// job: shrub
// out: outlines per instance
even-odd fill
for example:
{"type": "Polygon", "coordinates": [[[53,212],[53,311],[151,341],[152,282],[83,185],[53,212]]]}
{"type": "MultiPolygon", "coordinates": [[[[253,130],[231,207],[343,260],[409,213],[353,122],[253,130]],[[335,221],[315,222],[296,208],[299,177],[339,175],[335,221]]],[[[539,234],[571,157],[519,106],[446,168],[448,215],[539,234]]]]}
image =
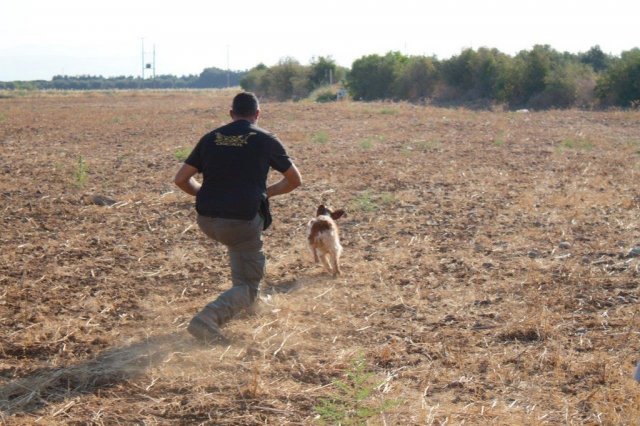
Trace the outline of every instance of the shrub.
{"type": "Polygon", "coordinates": [[[559,68],[550,72],[545,79],[545,88],[540,92],[532,94],[528,102],[528,106],[535,109],[558,108],[566,108],[571,106],[575,103],[577,89],[575,81],[569,78],[565,68],[559,68]]]}
{"type": "Polygon", "coordinates": [[[535,46],[533,50],[529,51],[522,51],[515,57],[507,71],[507,83],[503,95],[508,103],[513,107],[522,106],[528,106],[529,100],[536,95],[541,94],[544,90],[546,86],[546,79],[551,70],[550,48],[547,46],[535,46]]]}
{"type": "Polygon", "coordinates": [[[614,61],[610,67],[598,81],[596,88],[597,95],[604,104],[625,107],[631,107],[636,102],[640,101],[640,49],[636,48],[622,53],[620,59],[614,61]]]}
{"type": "Polygon", "coordinates": [[[407,60],[407,57],[398,52],[389,52],[384,56],[380,56],[376,54],[366,56],[354,61],[351,71],[347,77],[347,86],[353,98],[357,100],[368,100],[389,99],[394,97],[393,89],[397,74],[407,60]]]}
{"type": "Polygon", "coordinates": [[[266,73],[267,67],[261,63],[255,67],[250,70],[240,81],[240,85],[243,90],[248,91],[254,92],[260,95],[261,89],[260,84],[265,73],[266,73]]]}
{"type": "Polygon", "coordinates": [[[588,65],[596,72],[601,72],[607,69],[611,62],[612,58],[601,50],[600,46],[596,45],[587,52],[579,55],[581,63],[588,65]]]}
{"type": "Polygon", "coordinates": [[[337,95],[330,90],[320,91],[316,96],[315,101],[320,103],[324,103],[336,101],[337,99],[337,95]]]}
{"type": "Polygon", "coordinates": [[[308,96],[308,78],[307,71],[299,62],[292,58],[284,58],[275,66],[268,69],[264,77],[267,81],[267,88],[265,95],[276,99],[282,101],[290,99],[297,99],[308,96]]]}
{"type": "Polygon", "coordinates": [[[432,97],[438,77],[438,71],[433,58],[421,57],[411,57],[399,72],[396,78],[394,91],[397,98],[413,101],[423,100],[432,97]]]}
{"type": "Polygon", "coordinates": [[[320,57],[318,58],[313,58],[310,65],[308,76],[309,90],[313,90],[320,87],[334,84],[344,79],[346,75],[346,69],[342,67],[337,66],[334,60],[329,57],[320,57]]]}

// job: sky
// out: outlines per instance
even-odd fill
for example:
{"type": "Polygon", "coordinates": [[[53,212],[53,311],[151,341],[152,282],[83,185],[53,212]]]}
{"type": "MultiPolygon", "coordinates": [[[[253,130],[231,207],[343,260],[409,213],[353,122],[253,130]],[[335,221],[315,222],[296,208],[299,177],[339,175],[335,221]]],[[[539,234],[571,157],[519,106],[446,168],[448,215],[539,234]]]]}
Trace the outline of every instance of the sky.
{"type": "Polygon", "coordinates": [[[585,52],[597,44],[605,52],[615,55],[640,46],[640,34],[637,20],[640,15],[640,0],[536,0],[440,0],[436,2],[425,0],[328,0],[308,2],[301,0],[172,1],[124,0],[0,0],[0,81],[50,79],[55,75],[141,76],[144,62],[152,63],[154,47],[156,74],[188,75],[199,74],[207,67],[245,71],[260,63],[271,66],[290,56],[305,65],[320,56],[331,57],[340,66],[351,67],[353,61],[366,55],[398,51],[408,55],[424,55],[446,60],[467,48],[490,47],[511,55],[539,44],[547,44],[558,51],[585,52]]]}

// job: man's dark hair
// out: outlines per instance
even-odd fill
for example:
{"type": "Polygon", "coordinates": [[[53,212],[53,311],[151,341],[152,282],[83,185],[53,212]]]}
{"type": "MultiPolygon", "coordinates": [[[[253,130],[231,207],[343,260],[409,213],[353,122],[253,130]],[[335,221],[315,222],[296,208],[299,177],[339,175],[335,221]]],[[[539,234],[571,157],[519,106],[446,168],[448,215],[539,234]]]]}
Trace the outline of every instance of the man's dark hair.
{"type": "Polygon", "coordinates": [[[259,108],[259,103],[257,98],[255,94],[250,92],[243,92],[236,95],[233,100],[232,106],[232,110],[235,115],[242,117],[250,117],[256,114],[259,108]]]}

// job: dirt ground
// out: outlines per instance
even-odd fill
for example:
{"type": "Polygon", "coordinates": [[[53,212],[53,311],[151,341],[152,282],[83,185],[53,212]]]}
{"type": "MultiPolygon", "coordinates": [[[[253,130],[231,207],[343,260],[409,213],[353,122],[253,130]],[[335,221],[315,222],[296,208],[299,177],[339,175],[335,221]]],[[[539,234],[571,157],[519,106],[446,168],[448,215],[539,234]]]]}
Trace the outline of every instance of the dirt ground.
{"type": "Polygon", "coordinates": [[[177,190],[172,181],[184,155],[206,131],[226,123],[233,90],[181,92],[4,93],[0,98],[0,421],[6,424],[209,424],[214,425],[351,424],[417,425],[472,424],[639,424],[640,386],[631,377],[640,355],[640,228],[640,111],[479,112],[390,103],[264,103],[260,124],[280,136],[304,176],[303,188],[272,200],[274,224],[264,235],[268,266],[259,304],[224,327],[231,345],[199,347],[184,330],[191,316],[230,284],[225,250],[207,240],[196,227],[193,199],[177,190]],[[314,264],[305,244],[305,227],[320,202],[347,209],[348,217],[339,221],[343,246],[343,276],[333,279],[314,264]]]}

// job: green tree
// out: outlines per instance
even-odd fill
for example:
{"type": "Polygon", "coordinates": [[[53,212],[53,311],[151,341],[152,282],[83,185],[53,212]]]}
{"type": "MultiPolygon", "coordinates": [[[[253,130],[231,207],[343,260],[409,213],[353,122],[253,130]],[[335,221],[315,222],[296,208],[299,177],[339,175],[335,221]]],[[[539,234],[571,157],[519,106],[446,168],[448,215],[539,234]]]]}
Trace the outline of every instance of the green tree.
{"type": "Polygon", "coordinates": [[[251,91],[261,95],[262,88],[261,85],[268,68],[262,62],[245,74],[240,81],[240,85],[243,90],[247,91],[251,91]]]}
{"type": "Polygon", "coordinates": [[[333,59],[321,56],[321,57],[312,59],[309,71],[309,80],[310,90],[339,81],[338,67],[333,59]]]}
{"type": "MultiPolygon", "coordinates": [[[[237,86],[244,73],[219,69],[220,68],[211,67],[203,70],[196,81],[194,83],[194,87],[199,88],[221,88],[231,86],[237,86]]],[[[148,80],[150,85],[152,85],[153,80],[148,80]]]]}
{"type": "Polygon", "coordinates": [[[308,69],[304,67],[296,60],[292,58],[284,58],[276,65],[266,70],[262,76],[258,85],[260,93],[264,96],[282,101],[290,99],[299,99],[307,96],[309,92],[308,85],[308,69]]]}
{"type": "Polygon", "coordinates": [[[354,61],[351,71],[347,78],[347,86],[353,98],[357,100],[364,100],[387,99],[393,97],[393,87],[397,72],[401,70],[403,65],[409,59],[399,52],[389,52],[384,57],[376,54],[363,57],[354,61]]]}
{"type": "Polygon", "coordinates": [[[523,55],[523,59],[521,79],[519,83],[522,90],[523,98],[527,101],[536,94],[540,93],[545,89],[547,77],[551,70],[551,61],[549,47],[537,45],[529,52],[523,55]]]}
{"type": "Polygon", "coordinates": [[[611,57],[602,51],[599,45],[596,45],[586,52],[580,55],[580,61],[585,64],[590,65],[594,71],[599,72],[606,70],[609,66],[611,61],[611,57]]]}
{"type": "Polygon", "coordinates": [[[469,91],[473,88],[473,75],[472,64],[477,54],[473,49],[465,49],[460,54],[442,62],[442,73],[444,82],[450,87],[456,89],[458,93],[465,93],[469,91]]]}
{"type": "Polygon", "coordinates": [[[442,62],[442,78],[448,89],[448,96],[462,100],[493,99],[499,99],[504,90],[509,60],[508,56],[501,53],[496,49],[481,48],[476,51],[469,49],[462,50],[461,54],[442,62]]]}
{"type": "Polygon", "coordinates": [[[611,105],[625,107],[633,106],[640,102],[640,48],[635,48],[628,51],[622,52],[621,57],[613,62],[609,68],[604,73],[598,81],[596,88],[597,95],[604,105],[611,105]]]}
{"type": "Polygon", "coordinates": [[[505,84],[506,72],[508,65],[509,57],[496,49],[480,48],[472,59],[470,65],[472,71],[473,91],[474,95],[480,98],[493,99],[497,99],[505,84]]]}
{"type": "Polygon", "coordinates": [[[426,99],[432,97],[438,78],[438,71],[435,59],[421,56],[409,57],[407,62],[398,73],[395,83],[395,97],[411,101],[417,101],[426,99]]]}
{"type": "Polygon", "coordinates": [[[520,51],[512,61],[506,72],[506,80],[502,96],[512,107],[524,106],[528,106],[529,101],[536,95],[541,94],[545,89],[549,74],[551,73],[553,61],[559,61],[559,55],[547,45],[537,45],[530,51],[520,51]]]}
{"type": "Polygon", "coordinates": [[[536,109],[559,108],[568,108],[574,105],[577,97],[577,81],[574,74],[578,71],[574,69],[579,64],[568,63],[563,64],[559,64],[552,68],[545,77],[544,86],[543,90],[532,95],[528,101],[528,106],[536,109]]]}

